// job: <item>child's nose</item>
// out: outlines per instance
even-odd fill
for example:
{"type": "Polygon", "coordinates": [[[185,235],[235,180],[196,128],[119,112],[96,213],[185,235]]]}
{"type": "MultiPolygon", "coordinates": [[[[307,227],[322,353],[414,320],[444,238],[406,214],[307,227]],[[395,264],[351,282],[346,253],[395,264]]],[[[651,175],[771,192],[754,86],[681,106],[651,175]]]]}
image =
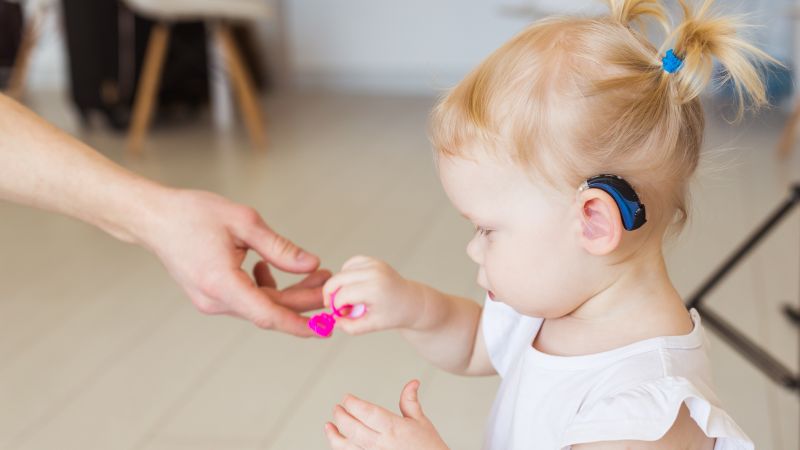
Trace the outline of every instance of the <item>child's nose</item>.
{"type": "Polygon", "coordinates": [[[481,243],[478,235],[477,235],[471,239],[466,248],[466,252],[469,257],[477,264],[481,265],[483,252],[481,243]]]}

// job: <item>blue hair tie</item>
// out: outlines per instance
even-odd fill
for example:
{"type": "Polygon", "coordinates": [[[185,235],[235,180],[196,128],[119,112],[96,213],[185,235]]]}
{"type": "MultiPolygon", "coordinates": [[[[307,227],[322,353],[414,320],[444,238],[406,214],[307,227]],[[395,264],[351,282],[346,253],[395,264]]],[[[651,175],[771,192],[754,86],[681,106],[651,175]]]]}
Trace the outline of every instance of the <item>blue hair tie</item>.
{"type": "Polygon", "coordinates": [[[666,53],[665,57],[661,58],[663,68],[666,72],[671,74],[676,72],[682,68],[683,64],[683,60],[676,56],[673,49],[669,49],[666,53]]]}

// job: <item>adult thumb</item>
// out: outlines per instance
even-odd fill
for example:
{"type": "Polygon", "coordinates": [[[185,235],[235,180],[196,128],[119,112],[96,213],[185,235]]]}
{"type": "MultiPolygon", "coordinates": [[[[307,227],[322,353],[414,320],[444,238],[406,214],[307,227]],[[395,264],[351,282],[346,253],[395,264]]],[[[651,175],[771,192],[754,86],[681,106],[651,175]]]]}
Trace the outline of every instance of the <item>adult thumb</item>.
{"type": "Polygon", "coordinates": [[[417,380],[412,380],[406,384],[401,393],[399,406],[404,417],[416,419],[424,418],[424,414],[418,398],[418,389],[421,383],[417,380]]]}
{"type": "Polygon", "coordinates": [[[263,222],[259,221],[245,235],[240,237],[249,246],[262,256],[266,261],[282,270],[295,273],[308,273],[314,271],[319,265],[319,260],[316,256],[305,251],[283,236],[273,231],[263,222]]]}

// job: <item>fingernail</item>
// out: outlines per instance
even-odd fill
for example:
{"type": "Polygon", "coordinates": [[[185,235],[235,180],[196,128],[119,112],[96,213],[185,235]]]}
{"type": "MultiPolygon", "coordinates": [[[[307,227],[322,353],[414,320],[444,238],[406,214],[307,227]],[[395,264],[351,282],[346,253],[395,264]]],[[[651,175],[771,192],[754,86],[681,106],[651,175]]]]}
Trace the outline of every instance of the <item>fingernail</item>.
{"type": "Polygon", "coordinates": [[[353,306],[348,316],[351,318],[359,318],[365,314],[366,312],[366,305],[364,304],[357,304],[353,306]]]}
{"type": "Polygon", "coordinates": [[[301,250],[296,256],[296,260],[300,262],[309,262],[313,260],[312,256],[306,252],[301,250]]]}

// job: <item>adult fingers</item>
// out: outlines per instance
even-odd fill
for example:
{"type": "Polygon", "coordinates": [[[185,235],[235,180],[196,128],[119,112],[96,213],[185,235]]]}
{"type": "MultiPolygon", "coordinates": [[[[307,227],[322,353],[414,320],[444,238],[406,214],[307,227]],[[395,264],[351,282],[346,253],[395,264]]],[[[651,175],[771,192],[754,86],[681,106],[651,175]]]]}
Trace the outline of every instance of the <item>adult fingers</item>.
{"type": "Polygon", "coordinates": [[[273,299],[275,303],[283,306],[297,312],[304,312],[316,310],[323,308],[323,295],[321,286],[315,288],[293,289],[288,289],[281,291],[275,291],[273,299]]]}
{"type": "Polygon", "coordinates": [[[315,270],[319,265],[319,257],[307,252],[283,236],[270,229],[255,210],[249,210],[248,214],[244,221],[248,224],[237,237],[262,256],[268,262],[282,270],[294,273],[305,273],[315,270]]]}
{"type": "Polygon", "coordinates": [[[322,284],[330,277],[330,272],[326,270],[319,270],[309,275],[299,282],[283,290],[278,290],[274,285],[274,281],[270,283],[262,284],[263,279],[258,279],[260,270],[262,277],[265,269],[260,269],[258,264],[254,274],[261,289],[273,302],[288,308],[296,312],[306,312],[323,308],[322,284]]]}
{"type": "Polygon", "coordinates": [[[330,271],[325,269],[320,269],[308,275],[300,281],[288,287],[286,290],[299,289],[313,288],[322,287],[330,279],[332,275],[330,271]]]}
{"type": "Polygon", "coordinates": [[[250,321],[260,328],[265,329],[271,329],[301,337],[315,336],[308,326],[308,319],[289,309],[276,303],[268,295],[269,289],[260,289],[253,284],[244,272],[240,270],[240,276],[229,286],[226,301],[232,308],[236,315],[250,321]]]}
{"type": "Polygon", "coordinates": [[[316,337],[317,335],[309,328],[308,323],[309,319],[283,306],[275,304],[271,304],[268,311],[259,316],[255,316],[251,321],[260,328],[265,329],[269,329],[300,337],[316,337]]]}
{"type": "Polygon", "coordinates": [[[272,274],[268,264],[264,260],[257,262],[253,269],[253,274],[257,285],[261,287],[267,287],[276,288],[277,284],[272,274]]]}

